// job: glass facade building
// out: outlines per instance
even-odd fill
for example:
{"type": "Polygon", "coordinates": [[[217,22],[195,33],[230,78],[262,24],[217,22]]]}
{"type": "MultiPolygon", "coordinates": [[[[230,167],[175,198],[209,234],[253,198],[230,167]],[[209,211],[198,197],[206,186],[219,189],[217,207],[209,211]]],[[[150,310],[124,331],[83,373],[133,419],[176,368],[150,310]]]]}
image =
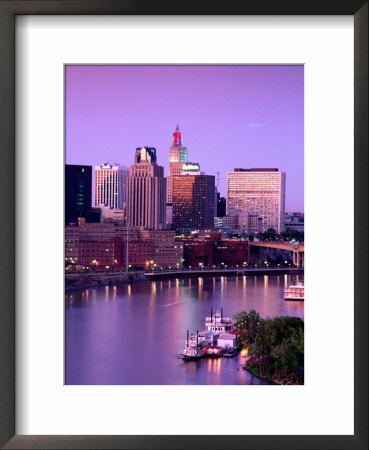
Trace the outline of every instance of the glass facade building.
{"type": "Polygon", "coordinates": [[[214,202],[215,190],[215,177],[208,175],[181,175],[173,177],[173,226],[177,229],[212,229],[214,226],[215,206],[214,202]]]}
{"type": "Polygon", "coordinates": [[[89,222],[91,218],[92,179],[92,166],[68,165],[65,165],[65,224],[73,223],[77,223],[79,217],[84,217],[89,222]]]}

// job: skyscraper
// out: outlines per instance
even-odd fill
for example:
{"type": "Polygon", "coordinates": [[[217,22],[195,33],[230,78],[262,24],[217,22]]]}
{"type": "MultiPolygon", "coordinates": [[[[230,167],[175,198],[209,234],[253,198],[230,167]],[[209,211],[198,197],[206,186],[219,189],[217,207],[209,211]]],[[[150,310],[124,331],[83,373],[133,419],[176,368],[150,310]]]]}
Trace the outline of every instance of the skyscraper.
{"type": "Polygon", "coordinates": [[[240,217],[240,222],[258,217],[262,218],[262,226],[264,232],[267,228],[272,228],[279,232],[284,231],[285,199],[285,194],[286,174],[275,168],[269,169],[260,168],[246,169],[235,168],[233,172],[227,172],[227,214],[232,215],[236,214],[240,217]]]}
{"type": "Polygon", "coordinates": [[[178,175],[173,177],[173,224],[176,229],[212,229],[214,226],[215,204],[214,200],[215,192],[215,177],[208,175],[178,175]]]}
{"type": "Polygon", "coordinates": [[[129,174],[129,169],[123,166],[107,164],[103,164],[99,166],[95,166],[95,199],[94,203],[95,207],[99,207],[101,204],[115,209],[123,209],[126,198],[126,180],[129,174]]]}
{"type": "Polygon", "coordinates": [[[70,165],[66,164],[65,167],[65,224],[73,223],[77,223],[79,217],[84,217],[86,221],[90,221],[91,211],[92,181],[92,166],[70,165]]]}
{"type": "Polygon", "coordinates": [[[161,229],[165,228],[165,211],[166,179],[164,176],[164,168],[157,165],[156,153],[156,149],[151,147],[136,148],[134,165],[130,167],[129,175],[127,179],[127,196],[126,200],[127,216],[127,224],[130,226],[141,226],[150,229],[161,229]]]}
{"type": "Polygon", "coordinates": [[[166,201],[167,205],[166,210],[166,222],[169,226],[172,222],[172,204],[173,182],[173,176],[177,175],[181,175],[182,170],[184,165],[188,162],[188,152],[186,147],[182,147],[181,138],[181,133],[177,124],[175,132],[173,134],[173,143],[169,150],[169,175],[167,179],[167,190],[166,201]]]}

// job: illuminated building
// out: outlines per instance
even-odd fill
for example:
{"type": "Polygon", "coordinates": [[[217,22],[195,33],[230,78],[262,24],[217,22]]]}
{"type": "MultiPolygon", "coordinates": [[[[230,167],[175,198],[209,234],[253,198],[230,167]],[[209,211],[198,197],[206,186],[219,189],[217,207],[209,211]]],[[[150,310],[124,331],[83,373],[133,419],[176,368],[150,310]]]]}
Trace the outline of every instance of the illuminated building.
{"type": "Polygon", "coordinates": [[[177,175],[181,175],[183,170],[183,166],[188,162],[188,152],[186,147],[182,147],[181,138],[181,134],[178,124],[174,133],[173,134],[173,143],[169,150],[169,174],[167,182],[167,204],[172,204],[172,188],[173,176],[177,175]]]}
{"type": "Polygon", "coordinates": [[[80,219],[78,225],[67,226],[65,232],[65,264],[70,265],[87,266],[91,268],[127,268],[127,262],[130,268],[141,268],[145,269],[154,268],[180,268],[183,264],[183,243],[175,240],[175,232],[171,230],[148,230],[141,227],[129,227],[122,225],[121,221],[94,223],[86,223],[84,219],[80,219]]]}
{"type": "MultiPolygon", "coordinates": [[[[286,174],[276,169],[235,169],[234,172],[227,172],[227,215],[238,215],[241,223],[245,223],[249,220],[250,214],[253,218],[257,216],[262,219],[262,232],[271,227],[278,232],[284,231],[285,201],[285,192],[286,174]]],[[[258,221],[257,228],[261,228],[258,221]]],[[[252,226],[256,226],[253,221],[252,226]]]]}
{"type": "Polygon", "coordinates": [[[92,185],[92,166],[71,165],[67,164],[65,167],[65,224],[73,223],[77,223],[79,217],[83,217],[89,222],[91,218],[91,207],[92,185]]]}
{"type": "Polygon", "coordinates": [[[166,180],[163,167],[157,165],[156,153],[156,149],[151,147],[136,148],[135,159],[135,164],[130,167],[130,171],[127,180],[127,195],[126,204],[127,224],[130,226],[146,227],[150,229],[161,229],[165,227],[165,222],[166,204],[165,200],[166,192],[166,180]]]}
{"type": "Polygon", "coordinates": [[[107,164],[103,164],[99,166],[95,166],[95,197],[94,206],[97,207],[104,205],[114,209],[123,209],[123,205],[126,199],[126,180],[129,173],[129,169],[123,166],[107,164]]]}
{"type": "Polygon", "coordinates": [[[216,219],[214,222],[214,228],[216,228],[224,230],[224,231],[239,232],[240,228],[238,215],[232,215],[230,216],[216,217],[216,219]]]}
{"type": "Polygon", "coordinates": [[[241,267],[245,266],[249,260],[249,242],[246,240],[230,240],[222,239],[220,233],[210,233],[210,234],[201,239],[194,239],[183,241],[184,249],[184,264],[188,267],[210,267],[214,265],[216,266],[241,267]]]}
{"type": "Polygon", "coordinates": [[[182,175],[173,177],[173,225],[175,229],[212,229],[214,225],[215,207],[214,203],[215,181],[215,177],[208,175],[182,175]]]}
{"type": "Polygon", "coordinates": [[[187,148],[182,146],[181,137],[181,133],[178,124],[174,133],[173,134],[173,143],[169,150],[169,175],[167,179],[167,192],[166,201],[167,205],[166,220],[167,225],[172,224],[173,208],[173,177],[184,174],[200,174],[200,167],[198,163],[194,163],[188,162],[188,153],[187,148]]]}

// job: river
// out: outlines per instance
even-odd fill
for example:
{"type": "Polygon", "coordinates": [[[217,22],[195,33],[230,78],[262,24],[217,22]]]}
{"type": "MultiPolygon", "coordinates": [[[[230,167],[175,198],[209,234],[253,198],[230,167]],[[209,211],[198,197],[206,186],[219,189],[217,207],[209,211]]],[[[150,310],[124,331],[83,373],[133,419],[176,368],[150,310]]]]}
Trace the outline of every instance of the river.
{"type": "Polygon", "coordinates": [[[268,384],[242,369],[246,357],[241,353],[233,358],[219,358],[185,362],[176,356],[183,350],[187,328],[192,332],[204,329],[204,318],[210,315],[210,309],[223,309],[225,316],[230,316],[242,310],[256,309],[263,318],[284,315],[304,317],[304,302],[286,302],[283,298],[283,287],[293,281],[303,281],[303,276],[292,279],[286,275],[275,276],[211,277],[149,281],[87,289],[66,293],[65,328],[65,383],[75,385],[192,385],[217,384],[226,385],[249,384],[268,384]]]}

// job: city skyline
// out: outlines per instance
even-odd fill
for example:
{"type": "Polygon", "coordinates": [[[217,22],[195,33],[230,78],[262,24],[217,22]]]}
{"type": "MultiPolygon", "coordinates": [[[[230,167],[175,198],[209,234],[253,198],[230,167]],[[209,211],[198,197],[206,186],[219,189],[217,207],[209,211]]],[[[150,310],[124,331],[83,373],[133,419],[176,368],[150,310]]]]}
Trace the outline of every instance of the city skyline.
{"type": "Polygon", "coordinates": [[[182,134],[182,145],[187,148],[191,160],[196,160],[205,174],[216,176],[220,171],[220,194],[226,198],[226,173],[236,168],[275,167],[287,173],[286,196],[286,211],[304,211],[303,186],[303,66],[66,66],[66,164],[88,164],[94,166],[107,162],[128,166],[133,164],[132,151],[139,146],[153,146],[157,148],[158,164],[164,167],[165,178],[169,175],[169,149],[173,141],[172,135],[178,122],[182,134]]]}

